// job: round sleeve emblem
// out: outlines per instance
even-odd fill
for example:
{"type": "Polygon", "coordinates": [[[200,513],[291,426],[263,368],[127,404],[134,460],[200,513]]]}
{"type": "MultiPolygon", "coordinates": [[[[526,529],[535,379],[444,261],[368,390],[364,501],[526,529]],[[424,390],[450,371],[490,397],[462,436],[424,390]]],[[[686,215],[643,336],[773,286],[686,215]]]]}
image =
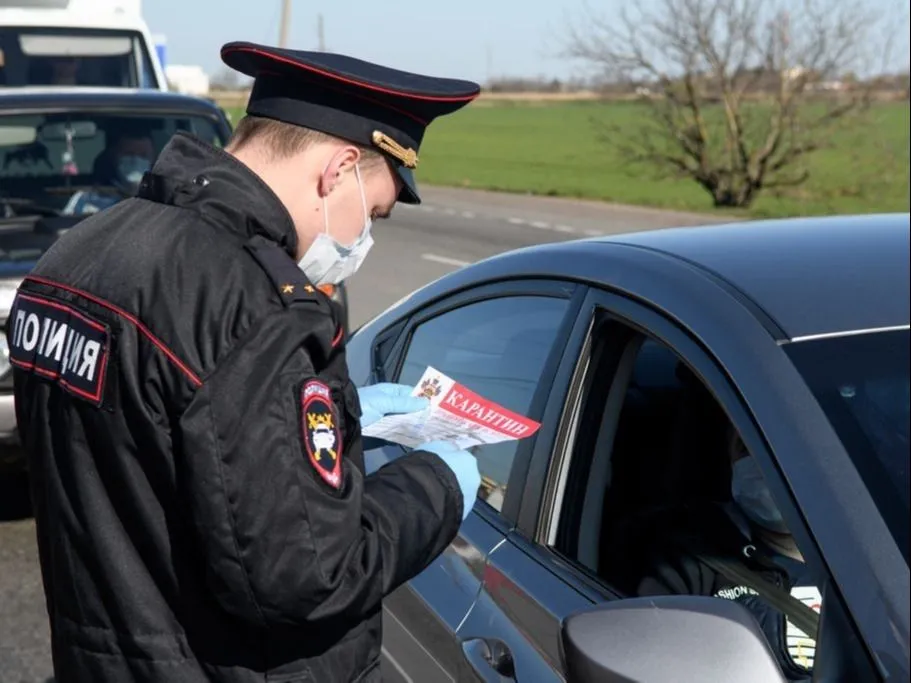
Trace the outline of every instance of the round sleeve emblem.
{"type": "Polygon", "coordinates": [[[302,437],[309,461],[322,479],[333,488],[337,489],[341,488],[342,452],[343,444],[336,411],[329,387],[321,381],[312,380],[305,383],[301,390],[301,403],[302,437]]]}

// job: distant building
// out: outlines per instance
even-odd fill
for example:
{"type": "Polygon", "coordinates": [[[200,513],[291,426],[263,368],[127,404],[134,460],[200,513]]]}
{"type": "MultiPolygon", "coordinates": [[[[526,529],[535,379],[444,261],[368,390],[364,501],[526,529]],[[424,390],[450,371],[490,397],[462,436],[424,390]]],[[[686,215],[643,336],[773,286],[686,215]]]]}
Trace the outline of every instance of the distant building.
{"type": "Polygon", "coordinates": [[[209,76],[200,66],[192,65],[167,65],[165,69],[166,76],[171,88],[176,91],[181,93],[198,96],[204,96],[208,95],[210,88],[209,76]]]}

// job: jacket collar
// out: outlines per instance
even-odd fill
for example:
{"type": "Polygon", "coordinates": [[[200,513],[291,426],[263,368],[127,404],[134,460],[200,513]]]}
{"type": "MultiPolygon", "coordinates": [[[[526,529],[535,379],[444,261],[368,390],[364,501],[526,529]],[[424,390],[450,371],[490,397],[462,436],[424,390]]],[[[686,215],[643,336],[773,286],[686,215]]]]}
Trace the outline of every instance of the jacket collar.
{"type": "Polygon", "coordinates": [[[297,234],[292,220],[285,206],[263,180],[248,167],[233,156],[220,149],[211,146],[184,132],[177,132],[163,149],[151,172],[146,174],[138,193],[140,197],[193,210],[231,231],[251,238],[257,234],[279,244],[295,261],[298,242],[297,234]]]}

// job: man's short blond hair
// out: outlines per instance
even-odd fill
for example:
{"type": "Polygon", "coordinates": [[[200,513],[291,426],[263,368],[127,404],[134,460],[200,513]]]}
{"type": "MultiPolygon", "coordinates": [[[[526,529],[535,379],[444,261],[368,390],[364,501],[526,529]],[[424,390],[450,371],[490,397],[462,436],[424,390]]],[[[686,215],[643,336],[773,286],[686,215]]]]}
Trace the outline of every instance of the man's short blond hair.
{"type": "MultiPolygon", "coordinates": [[[[237,123],[227,147],[230,150],[238,150],[255,141],[275,160],[285,159],[305,151],[315,145],[339,140],[339,138],[314,130],[267,118],[247,115],[237,123]]],[[[385,157],[376,150],[356,145],[361,151],[361,168],[372,167],[384,161],[385,157]]]]}

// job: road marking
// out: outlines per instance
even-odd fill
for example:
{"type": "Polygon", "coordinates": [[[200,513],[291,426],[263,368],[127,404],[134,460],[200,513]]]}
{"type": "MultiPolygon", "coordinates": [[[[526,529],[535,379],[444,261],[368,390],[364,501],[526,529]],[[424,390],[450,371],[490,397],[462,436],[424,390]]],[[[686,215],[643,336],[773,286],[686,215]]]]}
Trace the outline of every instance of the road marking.
{"type": "Polygon", "coordinates": [[[427,253],[421,255],[421,259],[433,262],[459,267],[470,265],[470,262],[460,260],[444,256],[427,253]]]}
{"type": "MultiPolygon", "coordinates": [[[[604,235],[603,231],[576,228],[570,225],[560,224],[553,225],[545,221],[534,221],[519,217],[509,217],[504,220],[513,225],[528,226],[542,230],[547,230],[567,234],[581,233],[592,237],[604,235]]],[[[420,210],[430,213],[439,212],[449,216],[458,216],[467,220],[475,220],[477,216],[476,212],[458,210],[450,207],[440,207],[425,205],[419,205],[420,210]]],[[[426,259],[452,265],[464,265],[462,261],[449,260],[445,261],[439,260],[447,257],[435,257],[426,259]]],[[[403,205],[409,208],[417,208],[413,205],[403,205]]]]}

